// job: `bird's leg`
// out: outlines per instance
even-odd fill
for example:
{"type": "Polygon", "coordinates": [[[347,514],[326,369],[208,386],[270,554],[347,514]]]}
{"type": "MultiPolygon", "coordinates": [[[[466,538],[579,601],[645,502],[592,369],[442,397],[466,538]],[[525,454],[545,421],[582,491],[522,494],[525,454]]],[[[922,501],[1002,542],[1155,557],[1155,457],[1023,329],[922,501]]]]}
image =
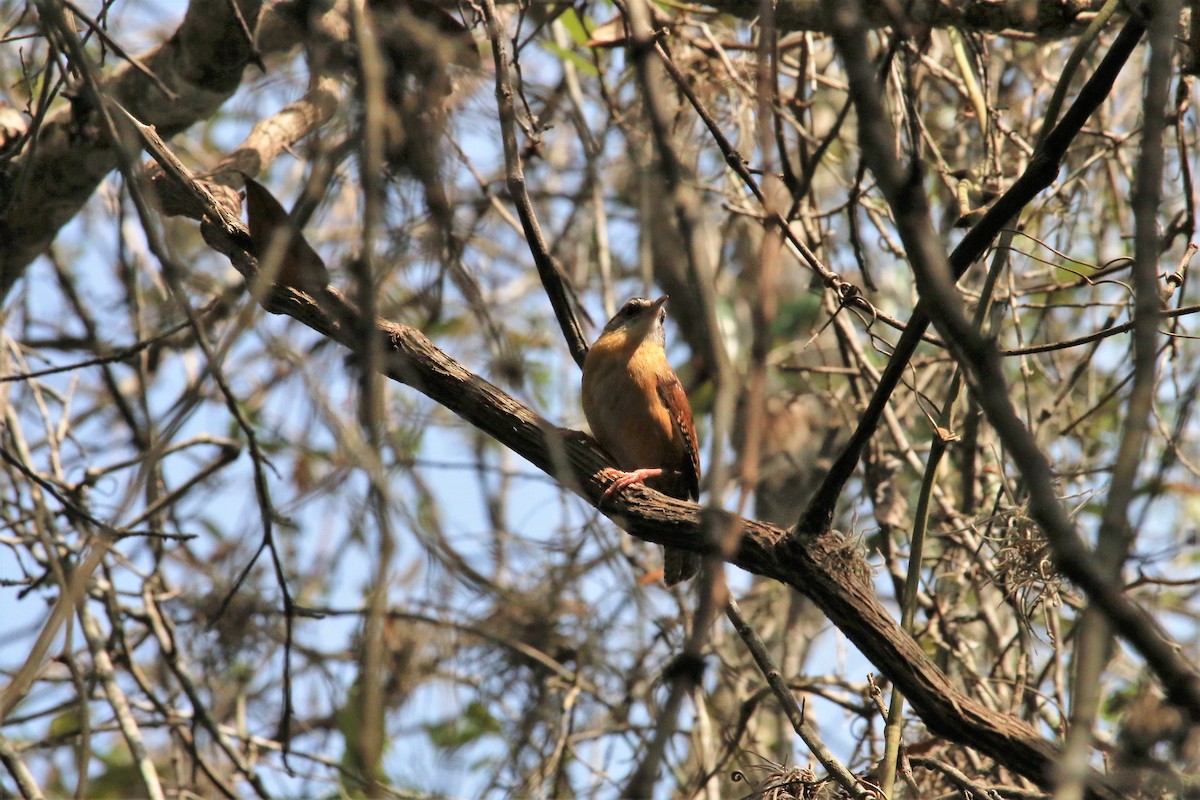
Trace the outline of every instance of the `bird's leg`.
{"type": "Polygon", "coordinates": [[[600,499],[600,505],[612,494],[635,484],[644,483],[646,479],[661,476],[664,471],[658,468],[644,468],[626,472],[612,468],[607,468],[601,471],[600,476],[613,479],[613,483],[606,488],[600,499]]]}

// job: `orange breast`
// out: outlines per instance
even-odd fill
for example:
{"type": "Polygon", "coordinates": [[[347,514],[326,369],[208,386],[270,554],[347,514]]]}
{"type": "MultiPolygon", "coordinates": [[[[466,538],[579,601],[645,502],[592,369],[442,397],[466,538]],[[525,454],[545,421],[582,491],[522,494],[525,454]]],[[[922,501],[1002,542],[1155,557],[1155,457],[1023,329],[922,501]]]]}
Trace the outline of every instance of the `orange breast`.
{"type": "MultiPolygon", "coordinates": [[[[648,342],[633,351],[620,341],[610,347],[599,341],[589,352],[584,367],[582,390],[584,412],[595,438],[624,471],[653,467],[679,473],[686,457],[685,446],[658,391],[658,369],[670,369],[659,346],[648,342]]],[[[678,476],[665,476],[661,480],[648,482],[652,487],[677,496],[678,476]]]]}

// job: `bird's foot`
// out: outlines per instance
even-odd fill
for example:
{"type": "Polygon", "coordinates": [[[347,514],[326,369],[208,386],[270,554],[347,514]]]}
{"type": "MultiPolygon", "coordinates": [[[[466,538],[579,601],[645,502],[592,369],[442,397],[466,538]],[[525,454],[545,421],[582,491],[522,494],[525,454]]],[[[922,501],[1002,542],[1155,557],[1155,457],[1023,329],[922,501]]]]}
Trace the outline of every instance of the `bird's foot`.
{"type": "Polygon", "coordinates": [[[627,472],[611,468],[607,468],[601,471],[600,476],[604,478],[612,478],[613,482],[604,490],[599,501],[601,505],[613,494],[635,484],[644,483],[646,479],[661,476],[664,470],[657,468],[645,468],[627,472]]]}

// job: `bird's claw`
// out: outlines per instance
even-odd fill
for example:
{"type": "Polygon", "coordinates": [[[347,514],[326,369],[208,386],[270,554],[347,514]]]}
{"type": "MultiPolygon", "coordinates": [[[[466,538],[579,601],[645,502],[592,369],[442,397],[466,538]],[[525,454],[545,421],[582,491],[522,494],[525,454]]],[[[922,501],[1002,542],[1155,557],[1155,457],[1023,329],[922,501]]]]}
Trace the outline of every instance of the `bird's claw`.
{"type": "Polygon", "coordinates": [[[645,468],[627,472],[611,468],[606,468],[599,473],[600,478],[612,478],[613,482],[605,489],[600,498],[599,505],[603,504],[611,495],[635,484],[644,483],[646,479],[663,475],[663,470],[656,468],[645,468]]]}

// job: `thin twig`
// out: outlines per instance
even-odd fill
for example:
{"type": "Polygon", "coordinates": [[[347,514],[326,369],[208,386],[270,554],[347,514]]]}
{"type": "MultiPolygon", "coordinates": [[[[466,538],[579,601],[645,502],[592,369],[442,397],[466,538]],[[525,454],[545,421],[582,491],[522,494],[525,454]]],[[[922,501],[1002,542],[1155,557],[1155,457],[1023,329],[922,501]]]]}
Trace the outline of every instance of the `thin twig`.
{"type": "Polygon", "coordinates": [[[129,701],[117,680],[112,660],[106,647],[106,641],[94,616],[90,614],[85,601],[79,604],[77,611],[81,628],[85,636],[92,659],[93,668],[113,712],[150,800],[166,800],[157,770],[148,752],[139,727],[133,716],[129,701]]]}
{"type": "Polygon", "coordinates": [[[483,0],[481,5],[493,55],[495,74],[495,92],[505,159],[507,184],[515,203],[534,262],[573,359],[581,368],[588,346],[572,307],[575,294],[563,269],[551,253],[543,235],[527,186],[515,132],[516,114],[513,103],[514,92],[509,75],[509,59],[493,0],[483,0]]]}
{"type": "Polygon", "coordinates": [[[858,780],[825,745],[816,729],[807,719],[803,709],[788,687],[784,678],[768,652],[765,644],[742,614],[738,603],[731,597],[727,602],[725,609],[726,616],[747,647],[794,729],[817,759],[850,796],[862,800],[874,796],[874,791],[866,792],[861,788],[858,780]]]}
{"type": "MultiPolygon", "coordinates": [[[[198,345],[206,357],[205,366],[217,386],[228,410],[247,440],[263,532],[262,542],[241,577],[248,575],[250,568],[265,549],[269,553],[287,615],[285,629],[284,686],[284,727],[286,732],[292,712],[290,649],[293,635],[294,601],[287,584],[287,578],[274,537],[274,515],[264,465],[266,461],[255,433],[223,373],[196,315],[179,283],[181,269],[170,256],[153,223],[153,216],[139,186],[132,153],[124,148],[117,148],[117,161],[146,236],[149,249],[160,261],[172,298],[189,319],[198,345]]],[[[245,230],[240,221],[221,205],[203,185],[193,179],[183,166],[164,145],[153,128],[143,125],[116,103],[103,96],[78,38],[62,17],[61,10],[49,0],[47,7],[53,10],[59,22],[58,28],[84,78],[84,87],[98,111],[110,137],[120,142],[118,128],[110,112],[114,107],[135,123],[145,143],[156,148],[155,155],[166,170],[170,166],[172,176],[212,214],[213,222],[225,229],[245,230]]],[[[153,456],[146,463],[151,464],[158,458],[153,456]]],[[[160,441],[170,441],[165,434],[160,441]]]]}
{"type": "Polygon", "coordinates": [[[119,58],[123,59],[149,79],[154,86],[172,103],[178,102],[179,98],[164,82],[137,57],[129,55],[108,33],[104,28],[92,19],[70,0],[58,0],[77,18],[83,21],[119,58]]]}
{"type": "MultiPolygon", "coordinates": [[[[913,181],[892,153],[890,133],[867,55],[866,39],[857,3],[848,2],[829,9],[836,43],[846,65],[852,93],[861,118],[878,120],[876,125],[860,127],[864,154],[895,214],[897,228],[906,247],[923,300],[959,363],[970,373],[976,386],[988,387],[975,395],[1028,485],[1031,515],[1050,539],[1060,570],[1085,592],[1121,634],[1144,658],[1163,684],[1169,699],[1184,709],[1193,720],[1200,721],[1200,673],[1180,655],[1177,643],[1145,609],[1126,595],[1120,585],[1101,570],[1054,492],[1052,471],[1046,457],[1011,405],[998,353],[993,345],[972,328],[964,315],[953,283],[958,273],[955,262],[947,256],[931,223],[928,200],[919,182],[913,181]]],[[[1129,20],[1105,60],[1115,52],[1129,52],[1141,38],[1145,25],[1136,15],[1129,20]]],[[[1058,131],[1072,119],[1083,122],[1074,105],[1047,139],[1047,150],[1060,136],[1058,131]]],[[[1013,201],[1001,199],[984,219],[1009,211],[1013,201]]],[[[979,224],[964,239],[980,240],[979,224]]]]}
{"type": "MultiPolygon", "coordinates": [[[[1069,146],[1092,114],[1110,93],[1114,82],[1140,40],[1146,27],[1135,15],[1129,19],[1066,113],[1046,138],[1024,171],[975,226],[970,229],[948,257],[954,277],[960,277],[980,258],[997,234],[1041,191],[1053,181],[1069,146]]],[[[867,444],[872,438],[891,395],[899,384],[930,320],[930,303],[923,298],[916,307],[853,434],[823,480],[802,516],[800,528],[819,529],[829,525],[843,489],[853,474],[867,444]]]]}
{"type": "Polygon", "coordinates": [[[44,796],[34,777],[21,759],[20,755],[7,738],[0,734],[0,760],[12,776],[21,795],[29,800],[44,800],[44,796]]]}

